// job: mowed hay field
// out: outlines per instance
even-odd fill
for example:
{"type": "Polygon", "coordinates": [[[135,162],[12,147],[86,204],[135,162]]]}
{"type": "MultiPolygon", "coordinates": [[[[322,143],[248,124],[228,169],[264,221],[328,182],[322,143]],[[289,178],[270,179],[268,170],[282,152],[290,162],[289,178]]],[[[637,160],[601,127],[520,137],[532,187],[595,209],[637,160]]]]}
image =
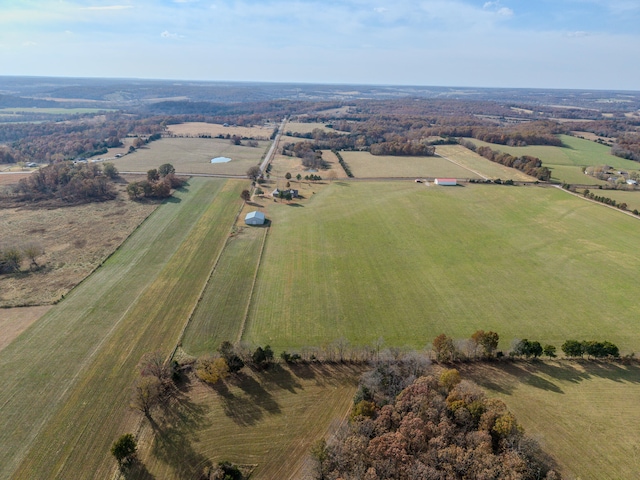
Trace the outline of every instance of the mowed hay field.
{"type": "Polygon", "coordinates": [[[504,180],[511,179],[515,181],[535,181],[535,178],[527,175],[516,169],[507,167],[488,160],[484,158],[472,151],[460,145],[438,145],[436,148],[436,154],[471,170],[482,176],[492,179],[500,179],[504,180]]]}
{"type": "Polygon", "coordinates": [[[487,145],[496,150],[516,156],[529,155],[540,158],[544,166],[552,169],[552,179],[562,182],[595,185],[606,184],[608,183],[583,174],[581,167],[603,165],[609,165],[616,169],[631,170],[638,170],[638,163],[611,155],[609,147],[587,140],[565,135],[559,135],[565,147],[541,146],[512,147],[487,143],[474,139],[469,139],[478,146],[487,145]]]}
{"type": "Polygon", "coordinates": [[[105,264],[45,315],[0,352],[0,377],[3,387],[0,396],[0,478],[83,478],[89,472],[96,478],[110,478],[116,464],[108,454],[111,443],[121,434],[135,429],[139,417],[128,408],[131,386],[136,375],[135,366],[145,352],[160,351],[168,355],[178,340],[179,334],[198,298],[231,228],[241,203],[238,195],[247,182],[195,179],[182,191],[156,211],[105,264]]]}
{"type": "Polygon", "coordinates": [[[37,306],[35,307],[27,307],[7,309],[0,309],[0,351],[9,344],[21,333],[49,310],[52,306],[37,306]]]}
{"type": "Polygon", "coordinates": [[[558,460],[564,478],[588,480],[613,479],[635,479],[640,469],[640,443],[637,433],[640,429],[640,418],[637,407],[640,396],[640,369],[636,364],[628,366],[604,363],[551,361],[545,362],[463,366],[462,372],[463,378],[470,378],[486,389],[489,394],[503,399],[530,436],[540,441],[545,450],[558,460]]]}
{"type": "Polygon", "coordinates": [[[468,169],[464,168],[438,156],[427,157],[399,156],[380,156],[372,155],[368,152],[361,152],[341,151],[341,155],[356,178],[389,178],[398,177],[402,178],[411,177],[438,177],[471,178],[481,179],[480,176],[468,169]]]}
{"type": "Polygon", "coordinates": [[[264,372],[253,372],[247,368],[240,374],[212,388],[194,379],[183,389],[184,394],[174,409],[171,426],[166,428],[162,425],[153,432],[147,423],[141,434],[140,456],[151,478],[166,479],[199,479],[205,467],[226,460],[238,464],[255,466],[250,479],[260,480],[313,479],[313,464],[310,460],[309,450],[315,441],[335,431],[348,414],[362,368],[343,365],[312,365],[276,366],[264,372]]]}
{"type": "MultiPolygon", "coordinates": [[[[629,212],[635,209],[640,210],[640,190],[631,191],[617,190],[600,190],[596,188],[588,190],[598,196],[610,198],[616,201],[616,204],[627,203],[629,212]]],[[[580,190],[579,193],[582,194],[585,190],[580,190]]]]}
{"type": "Polygon", "coordinates": [[[604,339],[617,343],[625,353],[640,349],[640,333],[636,327],[640,310],[635,289],[640,279],[640,258],[635,254],[640,240],[640,223],[636,219],[553,188],[474,185],[463,187],[427,187],[411,182],[335,182],[295,209],[284,205],[269,207],[271,223],[243,338],[251,344],[269,344],[277,350],[323,345],[343,337],[355,344],[368,344],[382,336],[388,345],[425,347],[441,332],[462,340],[478,329],[497,331],[501,337],[500,348],[509,348],[513,339],[526,338],[560,346],[567,338],[604,339]]]}
{"type": "Polygon", "coordinates": [[[194,138],[163,138],[118,159],[110,161],[121,171],[127,171],[146,172],[165,163],[171,163],[175,168],[177,173],[237,175],[245,175],[249,167],[257,165],[269,146],[269,142],[259,141],[259,147],[238,146],[230,144],[230,140],[194,138]],[[210,159],[221,156],[231,158],[231,162],[211,164],[210,159]]]}
{"type": "Polygon", "coordinates": [[[233,126],[225,126],[221,124],[217,124],[200,122],[188,122],[186,123],[169,125],[167,128],[169,133],[173,135],[184,136],[189,136],[208,135],[212,136],[225,135],[237,135],[237,136],[257,139],[268,140],[277,126],[277,124],[271,124],[251,127],[233,126]]]}

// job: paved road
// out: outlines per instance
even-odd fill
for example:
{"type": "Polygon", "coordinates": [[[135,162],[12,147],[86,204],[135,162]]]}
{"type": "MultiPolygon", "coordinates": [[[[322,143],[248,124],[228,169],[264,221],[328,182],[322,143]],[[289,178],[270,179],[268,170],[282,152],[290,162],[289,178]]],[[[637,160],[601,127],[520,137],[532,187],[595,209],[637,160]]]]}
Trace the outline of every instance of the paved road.
{"type": "Polygon", "coordinates": [[[284,132],[284,128],[288,119],[285,117],[279,126],[278,131],[270,148],[264,160],[260,166],[261,173],[265,173],[267,167],[275,153],[278,144],[281,136],[284,132]]]}

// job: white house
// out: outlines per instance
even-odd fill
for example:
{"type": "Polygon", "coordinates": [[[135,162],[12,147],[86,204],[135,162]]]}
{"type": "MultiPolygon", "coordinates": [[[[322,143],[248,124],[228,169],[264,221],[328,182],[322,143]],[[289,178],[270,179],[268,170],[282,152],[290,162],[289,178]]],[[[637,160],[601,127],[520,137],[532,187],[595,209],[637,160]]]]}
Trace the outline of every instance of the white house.
{"type": "Polygon", "coordinates": [[[456,186],[458,181],[454,178],[437,178],[433,181],[436,185],[449,186],[456,186]]]}
{"type": "Polygon", "coordinates": [[[253,211],[248,213],[245,217],[245,223],[248,225],[263,225],[266,221],[264,213],[257,211],[253,211]]]}

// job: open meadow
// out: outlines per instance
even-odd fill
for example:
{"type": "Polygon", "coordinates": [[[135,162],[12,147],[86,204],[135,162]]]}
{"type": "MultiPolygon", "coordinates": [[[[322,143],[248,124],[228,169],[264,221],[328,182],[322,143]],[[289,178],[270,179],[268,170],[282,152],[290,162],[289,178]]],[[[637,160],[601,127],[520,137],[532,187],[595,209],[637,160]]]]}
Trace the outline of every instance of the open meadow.
{"type": "Polygon", "coordinates": [[[640,279],[640,260],[634,253],[640,240],[639,220],[553,188],[496,186],[428,187],[410,182],[334,182],[296,208],[281,203],[269,206],[270,228],[242,339],[251,344],[270,344],[276,350],[321,346],[343,337],[355,344],[370,344],[381,336],[390,345],[427,346],[440,332],[462,340],[478,329],[497,331],[501,336],[500,348],[508,349],[514,339],[527,338],[560,346],[567,338],[606,339],[619,345],[624,353],[639,350],[640,335],[635,327],[640,308],[635,301],[635,286],[640,279]]]}
{"type": "Polygon", "coordinates": [[[389,178],[398,177],[402,178],[413,177],[440,177],[471,178],[480,179],[481,177],[469,169],[465,168],[438,156],[425,157],[405,156],[382,156],[372,155],[368,152],[342,151],[341,155],[356,178],[389,178]]]}
{"type": "Polygon", "coordinates": [[[342,365],[313,365],[276,365],[267,371],[257,372],[246,369],[240,375],[214,387],[207,386],[193,378],[184,386],[182,395],[173,411],[171,427],[152,429],[146,424],[140,436],[142,444],[141,459],[151,478],[171,480],[199,478],[205,467],[224,460],[254,467],[251,480],[297,480],[313,478],[309,452],[312,444],[332,432],[348,414],[362,367],[342,365]]]}
{"type": "Polygon", "coordinates": [[[181,331],[194,306],[231,229],[241,205],[239,194],[247,182],[195,179],[154,213],[143,224],[104,265],[0,352],[0,379],[3,385],[0,400],[0,478],[81,478],[89,471],[97,478],[110,478],[116,465],[107,453],[112,442],[122,433],[136,429],[140,417],[129,409],[129,397],[138,361],[145,352],[159,351],[168,356],[177,342],[181,331]]]}
{"type": "Polygon", "coordinates": [[[438,145],[436,148],[436,154],[476,173],[477,175],[491,179],[500,179],[504,180],[511,179],[515,181],[535,181],[535,178],[527,175],[516,169],[504,166],[486,159],[472,151],[460,145],[438,145]]]}
{"type": "Polygon", "coordinates": [[[257,165],[265,153],[270,142],[260,141],[258,147],[240,146],[232,145],[230,140],[198,138],[162,138],[116,160],[111,160],[120,171],[127,171],[146,172],[165,163],[170,163],[175,167],[176,173],[197,174],[245,175],[249,167],[257,165]],[[221,156],[231,158],[231,162],[211,164],[210,159],[221,156]]]}
{"type": "Polygon", "coordinates": [[[597,480],[605,478],[626,479],[635,479],[640,468],[640,444],[637,433],[640,428],[640,417],[637,411],[637,402],[640,395],[640,369],[637,364],[627,366],[600,362],[545,361],[528,363],[524,362],[475,365],[460,368],[463,377],[472,379],[486,390],[489,395],[501,398],[524,427],[525,432],[540,442],[545,450],[556,458],[565,479],[597,480]]]}
{"type": "Polygon", "coordinates": [[[544,166],[552,169],[552,179],[560,182],[595,185],[605,185],[607,182],[582,174],[582,167],[602,165],[608,165],[616,169],[631,170],[638,170],[638,163],[611,155],[609,147],[588,140],[566,135],[560,135],[564,147],[546,146],[538,146],[514,147],[492,144],[473,139],[469,139],[478,146],[488,145],[493,149],[516,156],[529,155],[540,158],[544,166]]]}
{"type": "Polygon", "coordinates": [[[222,135],[238,135],[236,136],[265,140],[269,140],[273,132],[278,126],[277,124],[268,124],[250,127],[234,126],[225,126],[221,124],[198,122],[186,122],[184,123],[167,125],[168,134],[177,136],[196,137],[203,135],[215,136],[222,135]]]}
{"type": "Polygon", "coordinates": [[[14,245],[20,247],[31,244],[41,247],[45,253],[35,258],[40,268],[30,271],[27,259],[23,261],[22,272],[0,276],[0,307],[49,304],[58,300],[90,273],[128,237],[148,215],[155,210],[158,204],[131,202],[123,192],[124,188],[121,184],[118,198],[110,201],[54,208],[40,208],[18,207],[0,208],[0,245],[14,245]]]}

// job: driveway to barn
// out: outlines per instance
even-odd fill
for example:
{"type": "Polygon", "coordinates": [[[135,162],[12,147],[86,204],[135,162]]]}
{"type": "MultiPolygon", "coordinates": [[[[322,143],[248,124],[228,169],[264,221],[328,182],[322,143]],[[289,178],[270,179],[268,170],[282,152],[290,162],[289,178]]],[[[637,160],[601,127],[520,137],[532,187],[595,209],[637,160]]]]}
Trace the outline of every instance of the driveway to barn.
{"type": "Polygon", "coordinates": [[[275,152],[281,136],[284,131],[284,128],[288,119],[285,117],[279,127],[275,138],[264,160],[260,166],[261,173],[264,173],[275,152]]]}

